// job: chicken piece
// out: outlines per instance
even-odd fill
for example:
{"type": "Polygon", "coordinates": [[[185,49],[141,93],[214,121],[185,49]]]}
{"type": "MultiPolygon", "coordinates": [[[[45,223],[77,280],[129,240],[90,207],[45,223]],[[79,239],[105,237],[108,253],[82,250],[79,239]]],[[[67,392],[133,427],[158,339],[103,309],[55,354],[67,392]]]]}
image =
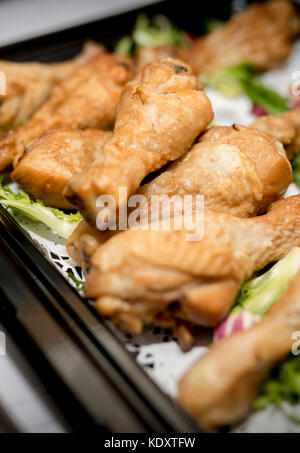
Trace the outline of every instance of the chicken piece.
{"type": "Polygon", "coordinates": [[[300,271],[296,276],[292,279],[287,290],[282,298],[262,320],[259,324],[246,331],[240,332],[226,338],[211,348],[209,352],[192,366],[179,382],[179,400],[184,409],[196,418],[201,425],[209,429],[214,429],[237,422],[250,410],[254,399],[261,385],[268,375],[274,365],[290,353],[293,341],[292,334],[300,329],[300,271]]]}
{"type": "Polygon", "coordinates": [[[178,60],[167,60],[149,65],[132,81],[127,84],[120,102],[113,137],[105,147],[103,160],[96,162],[87,169],[73,179],[67,188],[65,194],[68,199],[79,207],[85,218],[91,225],[95,225],[98,209],[96,205],[97,198],[101,195],[109,195],[115,197],[117,208],[119,204],[119,187],[126,188],[128,197],[135,193],[143,179],[149,173],[159,169],[169,161],[175,160],[185,153],[191,146],[199,133],[203,131],[213,119],[213,113],[211,103],[188,67],[178,60]]]}
{"type": "Polygon", "coordinates": [[[251,4],[243,11],[235,15],[222,27],[203,37],[198,38],[190,48],[180,50],[179,57],[189,62],[196,74],[210,72],[219,68],[238,64],[244,62],[252,62],[258,69],[263,71],[272,69],[284,61],[290,53],[293,39],[300,33],[300,18],[291,2],[279,0],[251,4]]]}
{"type": "Polygon", "coordinates": [[[88,42],[84,46],[80,54],[72,60],[66,62],[49,64],[41,63],[24,63],[5,61],[0,61],[0,71],[4,72],[6,79],[6,93],[5,97],[1,97],[0,104],[0,129],[4,127],[14,127],[29,119],[32,115],[45,101],[49,95],[53,86],[67,78],[80,66],[86,63],[93,57],[103,51],[102,46],[92,42],[88,42]]]}
{"type": "Polygon", "coordinates": [[[104,146],[112,136],[112,133],[108,131],[92,130],[88,129],[84,130],[80,130],[64,128],[49,131],[27,148],[19,160],[18,164],[11,175],[12,179],[21,185],[33,198],[42,200],[46,205],[61,208],[74,208],[63,195],[63,190],[74,175],[80,172],[89,165],[93,163],[95,159],[103,157],[103,150],[104,146]]]}
{"type": "Polygon", "coordinates": [[[53,88],[50,98],[35,114],[27,123],[8,134],[6,138],[0,142],[0,173],[15,159],[16,166],[18,158],[33,141],[43,135],[48,130],[63,126],[78,129],[93,128],[108,129],[113,125],[116,113],[116,109],[125,83],[131,78],[130,61],[126,58],[103,52],[94,57],[87,63],[79,68],[68,78],[53,88]]]}
{"type": "MultiPolygon", "coordinates": [[[[201,240],[194,242],[187,241],[185,230],[164,230],[159,222],[148,225],[148,231],[142,230],[136,231],[130,230],[119,233],[100,246],[92,258],[92,267],[85,288],[85,295],[89,298],[96,299],[96,307],[102,315],[110,317],[117,325],[135,326],[135,332],[141,332],[144,323],[154,322],[167,311],[172,310],[173,319],[180,319],[202,326],[213,326],[219,323],[229,311],[238,293],[241,283],[251,276],[253,272],[281,258],[295,246],[300,245],[300,195],[274,202],[270,211],[266,215],[248,219],[243,219],[224,214],[208,213],[204,215],[204,235],[201,240]]],[[[195,213],[187,220],[194,221],[199,220],[195,213]]]]}
{"type": "Polygon", "coordinates": [[[279,143],[265,135],[240,125],[234,125],[230,127],[213,127],[200,137],[200,143],[196,144],[189,152],[173,163],[160,175],[147,185],[142,186],[138,192],[149,198],[153,195],[167,194],[171,195],[204,194],[205,206],[206,210],[225,213],[241,217],[249,217],[265,211],[269,204],[282,196],[292,180],[292,171],[283,149],[279,143]]]}
{"type": "MultiPolygon", "coordinates": [[[[151,182],[140,187],[136,194],[146,197],[151,208],[151,196],[156,195],[193,195],[200,194],[204,195],[206,211],[221,212],[241,217],[248,217],[256,215],[264,211],[269,203],[279,198],[286,190],[292,179],[291,167],[279,144],[260,133],[238,125],[231,127],[213,127],[201,136],[200,142],[196,145],[182,157],[168,166],[166,170],[151,182]]],[[[68,251],[73,260],[86,269],[89,268],[91,257],[98,247],[111,237],[115,232],[111,231],[104,232],[94,229],[83,222],[76,229],[68,241],[68,251]]]]}
{"type": "Polygon", "coordinates": [[[73,260],[77,264],[82,267],[85,272],[89,272],[91,265],[91,259],[93,255],[99,247],[99,246],[103,244],[117,232],[111,230],[101,231],[88,225],[83,219],[75,229],[72,234],[69,238],[67,242],[67,250],[69,255],[73,260]]]}
{"type": "Polygon", "coordinates": [[[279,114],[262,116],[251,123],[250,127],[255,128],[273,137],[284,145],[289,160],[293,159],[294,155],[300,151],[300,109],[296,109],[294,110],[279,114]]]}

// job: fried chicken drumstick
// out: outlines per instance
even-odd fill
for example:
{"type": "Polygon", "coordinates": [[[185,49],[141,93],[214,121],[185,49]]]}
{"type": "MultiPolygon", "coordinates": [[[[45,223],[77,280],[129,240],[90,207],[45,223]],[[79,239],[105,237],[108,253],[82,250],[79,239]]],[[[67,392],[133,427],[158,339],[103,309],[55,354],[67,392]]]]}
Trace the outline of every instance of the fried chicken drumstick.
{"type": "Polygon", "coordinates": [[[185,49],[172,45],[166,45],[155,47],[142,47],[138,49],[136,57],[136,67],[139,71],[145,64],[156,61],[166,57],[178,58],[190,64],[195,74],[209,73],[220,68],[247,62],[252,62],[259,71],[266,71],[278,66],[287,58],[290,53],[293,41],[300,34],[300,18],[295,8],[291,2],[282,0],[272,0],[267,2],[255,3],[248,6],[241,12],[234,15],[222,26],[208,34],[200,37],[185,49]]]}
{"type": "Polygon", "coordinates": [[[287,156],[291,161],[296,153],[300,152],[300,108],[283,113],[274,115],[268,115],[260,117],[251,123],[250,127],[255,128],[265,133],[279,141],[283,144],[286,150],[287,156]]]}
{"type": "Polygon", "coordinates": [[[45,102],[54,86],[68,77],[80,66],[88,62],[94,56],[103,51],[102,46],[92,42],[87,42],[83,48],[82,52],[72,60],[61,63],[54,63],[50,64],[40,63],[19,63],[0,60],[0,71],[4,72],[6,79],[6,95],[0,98],[0,128],[9,127],[11,128],[19,125],[25,120],[27,121],[40,106],[45,102]]]}
{"type": "MultiPolygon", "coordinates": [[[[157,177],[151,182],[140,187],[136,194],[144,195],[150,202],[152,195],[172,195],[202,194],[205,198],[205,211],[221,212],[241,217],[250,217],[263,212],[270,203],[281,197],[286,190],[292,179],[291,167],[282,150],[281,145],[258,131],[243,126],[235,125],[231,127],[213,127],[201,136],[199,143],[178,160],[171,164],[157,177]]],[[[76,228],[67,243],[68,251],[73,260],[86,270],[90,268],[90,260],[96,249],[113,235],[114,231],[100,231],[91,227],[83,220],[80,225],[76,228]]]]}
{"type": "Polygon", "coordinates": [[[238,64],[244,62],[252,62],[260,70],[264,71],[269,70],[281,64],[290,53],[293,41],[300,32],[300,18],[291,2],[279,0],[251,4],[243,11],[234,15],[225,25],[205,36],[198,38],[190,48],[180,50],[179,57],[190,63],[196,74],[211,72],[219,68],[238,64]]]}
{"type": "Polygon", "coordinates": [[[35,199],[42,200],[46,205],[64,209],[70,209],[74,208],[63,195],[64,190],[71,178],[103,155],[103,150],[105,145],[112,136],[112,132],[91,129],[79,130],[67,128],[60,128],[51,130],[34,142],[26,150],[20,158],[18,164],[12,173],[11,178],[22,186],[24,190],[28,193],[35,199]]]}
{"type": "Polygon", "coordinates": [[[99,210],[96,206],[96,200],[101,195],[109,195],[113,196],[118,207],[119,187],[127,188],[128,197],[135,193],[143,179],[149,173],[159,169],[169,161],[177,159],[189,149],[198,135],[209,125],[213,118],[211,104],[201,86],[191,72],[189,67],[177,60],[166,60],[162,62],[149,65],[132,81],[126,85],[119,105],[113,137],[105,147],[103,160],[96,162],[71,181],[65,192],[66,197],[74,204],[78,206],[85,218],[91,225],[95,225],[97,215],[99,210]]]}
{"type": "Polygon", "coordinates": [[[247,414],[260,387],[273,367],[291,352],[292,342],[292,333],[300,329],[300,271],[291,281],[288,288],[283,297],[257,325],[246,331],[236,333],[213,346],[210,351],[191,367],[179,383],[179,401],[186,411],[195,417],[200,424],[209,429],[215,429],[238,421],[247,414]]]}
{"type": "Polygon", "coordinates": [[[254,272],[281,258],[295,246],[300,245],[300,195],[275,202],[267,214],[259,217],[243,219],[224,214],[206,213],[204,217],[204,237],[196,242],[186,241],[186,231],[155,231],[150,227],[148,231],[127,231],[119,233],[100,246],[92,258],[92,266],[85,288],[85,296],[97,300],[96,306],[100,313],[111,318],[119,326],[140,333],[144,323],[157,322],[172,307],[172,320],[181,319],[202,326],[215,326],[226,315],[234,302],[242,282],[254,272]]]}
{"type": "Polygon", "coordinates": [[[36,139],[42,136],[47,130],[64,126],[78,129],[93,128],[108,129],[114,124],[117,106],[125,83],[131,78],[130,61],[126,58],[103,52],[94,57],[87,63],[79,68],[68,78],[53,88],[50,98],[34,115],[27,123],[8,134],[0,143],[0,172],[6,169],[15,157],[15,166],[26,148],[36,139]]]}

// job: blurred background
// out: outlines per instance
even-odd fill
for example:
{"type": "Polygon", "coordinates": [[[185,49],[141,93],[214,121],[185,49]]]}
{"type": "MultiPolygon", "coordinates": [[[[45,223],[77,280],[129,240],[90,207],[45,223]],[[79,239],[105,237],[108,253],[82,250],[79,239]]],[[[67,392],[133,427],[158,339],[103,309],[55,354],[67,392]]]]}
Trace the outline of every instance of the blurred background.
{"type": "Polygon", "coordinates": [[[0,46],[9,44],[45,34],[110,16],[115,14],[158,2],[153,0],[64,0],[0,0],[0,46]]]}

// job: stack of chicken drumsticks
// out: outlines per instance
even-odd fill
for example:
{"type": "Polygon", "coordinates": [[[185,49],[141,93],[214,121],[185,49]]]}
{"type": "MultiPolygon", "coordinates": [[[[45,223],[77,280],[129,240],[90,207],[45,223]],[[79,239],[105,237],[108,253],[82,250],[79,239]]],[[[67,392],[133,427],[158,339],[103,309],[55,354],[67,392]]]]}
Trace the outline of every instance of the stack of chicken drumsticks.
{"type": "MultiPolygon", "coordinates": [[[[213,327],[219,324],[232,308],[243,282],[255,272],[282,258],[295,246],[300,246],[300,196],[282,198],[292,180],[291,159],[300,149],[300,109],[274,116],[263,117],[248,127],[237,124],[230,126],[210,126],[213,119],[212,105],[195,74],[224,64],[224,51],[215,52],[217,42],[233,43],[231,62],[257,59],[257,66],[264,70],[281,62],[289,54],[292,38],[300,32],[299,20],[288,2],[278,1],[249,7],[208,38],[201,38],[187,49],[171,48],[140,50],[137,61],[107,52],[100,46],[90,43],[74,61],[56,65],[0,63],[8,74],[8,94],[0,106],[0,122],[3,127],[9,121],[18,127],[0,135],[0,169],[4,171],[13,165],[12,177],[34,198],[43,200],[47,205],[67,209],[79,209],[83,219],[67,242],[68,254],[86,271],[85,297],[94,300],[96,309],[123,330],[139,334],[147,323],[171,327],[184,352],[193,346],[197,326],[213,327]],[[139,229],[121,231],[119,227],[102,231],[97,228],[97,218],[101,209],[96,201],[102,196],[112,196],[118,209],[122,209],[133,194],[144,196],[149,204],[153,195],[179,196],[200,195],[204,197],[203,237],[197,241],[187,241],[185,228],[164,230],[159,224],[139,229]],[[264,48],[258,53],[250,24],[260,16],[255,38],[264,42],[264,48]],[[14,81],[19,70],[24,73],[24,85],[14,81]],[[126,199],[119,200],[119,187],[126,188],[126,199]],[[273,33],[279,45],[267,48],[273,33]],[[23,114],[29,119],[26,124],[19,124],[23,114]]],[[[179,388],[180,403],[203,425],[211,429],[234,422],[247,412],[260,384],[273,364],[289,352],[290,332],[300,328],[300,274],[294,278],[284,298],[258,326],[220,342],[182,378],[179,388]],[[273,344],[264,349],[263,344],[267,336],[273,344]]],[[[192,222],[198,222],[194,207],[189,214],[192,222]]]]}

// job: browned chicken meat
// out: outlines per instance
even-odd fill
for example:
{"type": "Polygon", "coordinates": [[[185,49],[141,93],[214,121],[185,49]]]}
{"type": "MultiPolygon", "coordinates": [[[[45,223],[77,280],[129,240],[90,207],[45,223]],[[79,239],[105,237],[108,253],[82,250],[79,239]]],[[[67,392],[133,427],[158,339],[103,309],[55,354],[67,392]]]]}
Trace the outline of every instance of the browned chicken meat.
{"type": "Polygon", "coordinates": [[[273,137],[282,143],[286,150],[287,156],[291,161],[296,153],[300,152],[300,108],[280,114],[263,116],[255,120],[250,126],[255,128],[273,137]]]}
{"type": "Polygon", "coordinates": [[[113,125],[119,100],[125,84],[131,78],[130,59],[103,52],[94,57],[87,63],[79,68],[68,78],[53,88],[50,98],[34,115],[27,123],[8,134],[5,139],[0,141],[0,172],[10,165],[16,156],[16,163],[18,158],[33,141],[43,135],[47,130],[64,126],[78,129],[93,128],[107,129],[113,125]]]}
{"type": "Polygon", "coordinates": [[[71,208],[73,207],[63,195],[63,191],[66,186],[72,177],[94,162],[96,158],[102,158],[104,146],[112,136],[111,132],[107,131],[93,130],[89,129],[83,130],[79,130],[67,128],[62,128],[49,131],[39,139],[35,141],[26,150],[20,158],[16,167],[11,175],[12,179],[19,183],[33,198],[42,200],[46,205],[61,208],[71,208]]]}
{"type": "Polygon", "coordinates": [[[70,76],[77,68],[88,61],[94,56],[103,50],[102,46],[92,42],[88,42],[84,47],[81,53],[72,60],[65,62],[48,64],[32,62],[28,63],[19,63],[7,61],[0,61],[0,71],[4,72],[6,79],[6,95],[0,98],[0,127],[8,127],[12,128],[29,119],[32,115],[45,101],[49,95],[53,86],[70,76]]]}
{"type": "MultiPolygon", "coordinates": [[[[164,231],[158,221],[155,227],[152,223],[146,231],[134,231],[130,230],[117,234],[100,247],[92,257],[92,267],[85,288],[85,296],[96,300],[96,307],[103,316],[107,316],[122,328],[128,328],[136,333],[140,333],[145,323],[156,322],[171,312],[173,319],[182,319],[201,326],[214,326],[228,313],[238,293],[241,283],[255,271],[281,258],[295,246],[300,245],[300,195],[275,202],[271,209],[266,215],[248,219],[243,219],[225,214],[205,213],[203,225],[205,234],[201,240],[194,242],[187,241],[185,230],[164,231]]],[[[191,219],[195,223],[195,212],[191,219]]]]}
{"type": "Polygon", "coordinates": [[[300,32],[300,19],[292,3],[284,0],[277,0],[251,4],[243,11],[233,16],[223,27],[219,28],[208,35],[197,39],[191,47],[180,51],[179,56],[190,63],[196,74],[210,72],[222,67],[234,65],[243,62],[252,62],[260,70],[269,70],[277,66],[284,61],[290,52],[293,40],[300,32]]]}
{"type": "Polygon", "coordinates": [[[91,264],[91,259],[93,255],[99,247],[99,246],[103,244],[115,234],[115,232],[111,230],[101,231],[93,227],[92,227],[83,220],[82,220],[75,229],[71,236],[69,238],[67,242],[67,250],[69,255],[73,260],[76,263],[82,267],[84,271],[89,271],[91,264]]]}
{"type": "MultiPolygon", "coordinates": [[[[243,126],[235,125],[231,127],[213,127],[201,136],[200,142],[196,145],[182,157],[173,163],[163,172],[151,182],[140,187],[137,194],[146,196],[150,204],[152,195],[176,195],[199,194],[204,195],[206,211],[222,212],[241,217],[248,217],[256,215],[264,211],[271,202],[281,197],[292,180],[291,167],[282,150],[281,145],[263,134],[243,126]]],[[[111,237],[116,232],[110,231],[103,232],[92,228],[83,221],[76,229],[68,241],[68,250],[71,257],[85,269],[89,269],[91,257],[98,247],[111,237]]]]}
{"type": "Polygon", "coordinates": [[[206,210],[226,213],[240,217],[249,217],[264,212],[269,204],[282,196],[292,180],[291,168],[281,144],[263,134],[246,127],[238,125],[230,127],[213,127],[201,136],[200,143],[196,144],[189,152],[173,163],[159,176],[150,183],[141,187],[138,192],[148,197],[157,194],[179,195],[192,194],[200,194],[204,195],[206,210]]]}
{"type": "Polygon", "coordinates": [[[266,379],[273,366],[290,353],[293,341],[292,334],[300,329],[300,271],[296,276],[292,279],[286,292],[283,297],[258,325],[248,330],[236,333],[212,347],[208,353],[192,366],[179,383],[179,401],[186,411],[196,418],[201,425],[209,429],[214,429],[237,422],[248,413],[261,384],[266,379]]]}
{"type": "Polygon", "coordinates": [[[123,93],[119,106],[113,137],[105,147],[103,160],[96,162],[72,180],[65,193],[70,202],[78,206],[88,222],[94,226],[98,212],[96,201],[100,195],[109,195],[113,196],[118,207],[119,187],[126,187],[128,197],[135,192],[146,175],[160,168],[169,161],[175,160],[185,153],[191,146],[199,133],[203,131],[212,121],[213,115],[211,104],[201,86],[191,72],[190,68],[178,60],[166,60],[162,62],[149,65],[132,81],[127,84],[123,93]]]}

